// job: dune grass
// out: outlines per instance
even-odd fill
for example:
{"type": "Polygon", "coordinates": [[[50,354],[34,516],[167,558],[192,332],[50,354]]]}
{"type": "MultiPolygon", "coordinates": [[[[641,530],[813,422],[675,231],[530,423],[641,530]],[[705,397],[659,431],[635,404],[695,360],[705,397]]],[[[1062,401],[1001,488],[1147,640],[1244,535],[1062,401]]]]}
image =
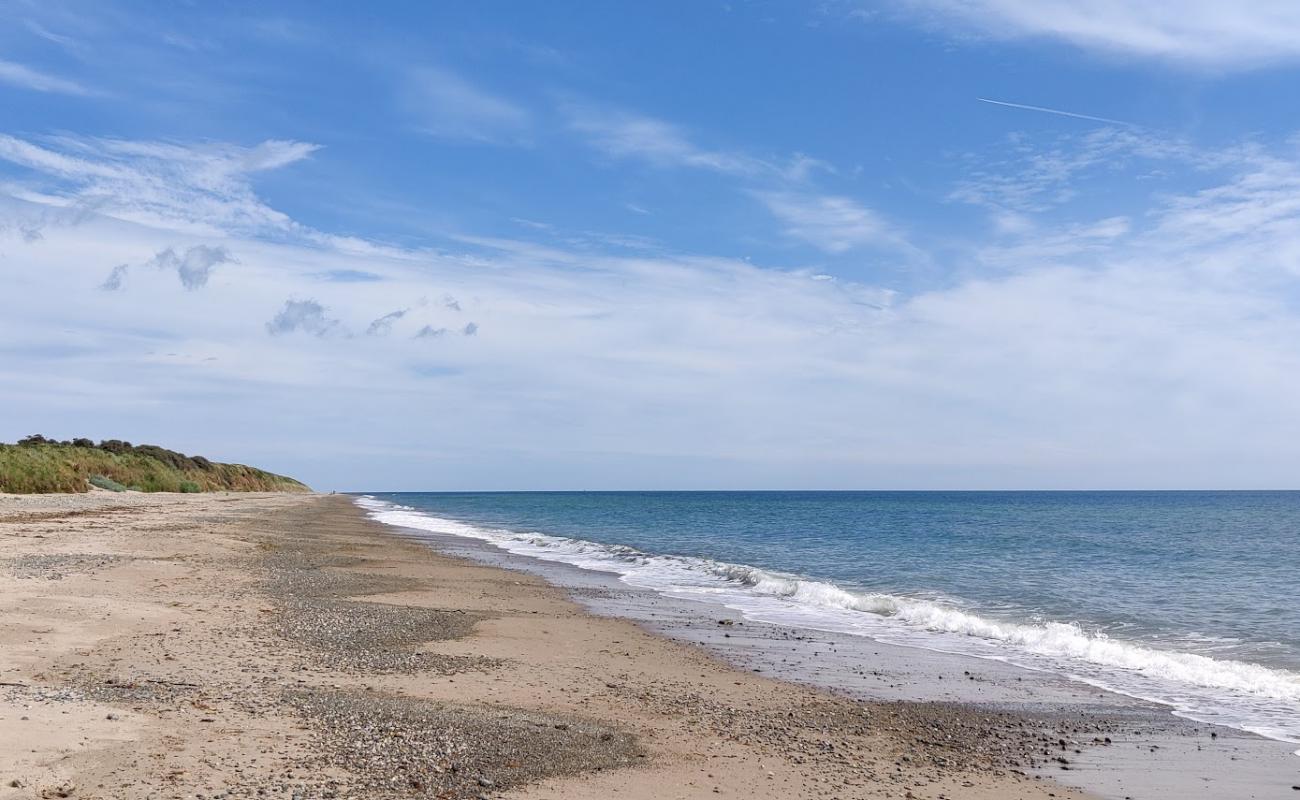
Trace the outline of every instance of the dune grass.
{"type": "Polygon", "coordinates": [[[95,487],[109,491],[117,492],[128,491],[127,487],[111,479],[101,475],[93,475],[88,478],[90,484],[95,487]]]}
{"type": "Polygon", "coordinates": [[[0,444],[0,492],[25,493],[86,492],[92,484],[111,490],[127,489],[148,492],[265,491],[303,492],[311,489],[296,480],[244,465],[213,462],[201,457],[192,457],[151,445],[132,445],[111,440],[96,445],[88,440],[57,442],[38,437],[30,437],[16,445],[0,444]]]}

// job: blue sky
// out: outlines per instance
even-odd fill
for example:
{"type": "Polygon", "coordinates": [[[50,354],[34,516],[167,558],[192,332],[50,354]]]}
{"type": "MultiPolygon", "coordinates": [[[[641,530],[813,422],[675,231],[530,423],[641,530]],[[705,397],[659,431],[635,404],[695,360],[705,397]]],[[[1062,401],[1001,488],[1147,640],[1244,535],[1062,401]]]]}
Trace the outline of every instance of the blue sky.
{"type": "Polygon", "coordinates": [[[1300,462],[1300,306],[1300,127],[1293,91],[1300,74],[1300,7],[1278,2],[990,0],[800,2],[325,4],[0,3],[0,41],[0,436],[117,437],[266,465],[333,489],[1293,487],[1300,462]]]}

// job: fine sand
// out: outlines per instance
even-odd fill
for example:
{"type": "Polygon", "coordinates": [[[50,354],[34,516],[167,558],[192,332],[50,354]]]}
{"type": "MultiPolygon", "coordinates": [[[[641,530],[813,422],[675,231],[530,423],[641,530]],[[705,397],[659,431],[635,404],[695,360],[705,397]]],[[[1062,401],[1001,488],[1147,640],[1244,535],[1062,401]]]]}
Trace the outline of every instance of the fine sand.
{"type": "Polygon", "coordinates": [[[730,667],[699,648],[654,635],[632,622],[590,614],[540,578],[445,556],[372,523],[345,497],[228,494],[167,496],[99,493],[70,496],[0,496],[0,798],[444,797],[597,798],[1083,798],[1087,795],[1025,772],[1074,759],[1093,733],[1056,730],[1015,714],[955,704],[896,701],[862,702],[730,667]]]}

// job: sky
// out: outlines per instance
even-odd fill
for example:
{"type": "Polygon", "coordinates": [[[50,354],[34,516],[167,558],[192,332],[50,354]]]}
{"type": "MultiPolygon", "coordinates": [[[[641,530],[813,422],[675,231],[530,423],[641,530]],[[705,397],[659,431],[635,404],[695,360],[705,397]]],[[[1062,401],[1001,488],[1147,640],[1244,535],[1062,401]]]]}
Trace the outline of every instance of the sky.
{"type": "Polygon", "coordinates": [[[1300,488],[1300,5],[1288,0],[726,0],[657,2],[230,3],[0,1],[0,441],[29,435],[126,439],[276,469],[324,490],[1300,488]]]}

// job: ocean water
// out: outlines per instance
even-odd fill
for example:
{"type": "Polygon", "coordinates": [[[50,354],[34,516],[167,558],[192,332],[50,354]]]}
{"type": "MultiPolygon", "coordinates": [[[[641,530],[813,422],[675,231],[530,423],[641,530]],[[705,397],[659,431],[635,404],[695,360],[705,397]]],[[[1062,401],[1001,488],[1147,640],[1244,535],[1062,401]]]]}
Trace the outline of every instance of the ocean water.
{"type": "Polygon", "coordinates": [[[1114,691],[1169,704],[1181,715],[1300,743],[1300,492],[600,492],[596,493],[374,493],[357,500],[380,522],[483,540],[515,554],[616,573],[630,586],[724,605],[758,621],[868,636],[882,641],[989,658],[1066,675],[1114,691]]]}

